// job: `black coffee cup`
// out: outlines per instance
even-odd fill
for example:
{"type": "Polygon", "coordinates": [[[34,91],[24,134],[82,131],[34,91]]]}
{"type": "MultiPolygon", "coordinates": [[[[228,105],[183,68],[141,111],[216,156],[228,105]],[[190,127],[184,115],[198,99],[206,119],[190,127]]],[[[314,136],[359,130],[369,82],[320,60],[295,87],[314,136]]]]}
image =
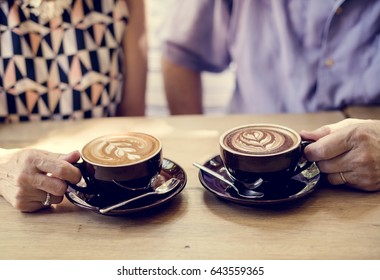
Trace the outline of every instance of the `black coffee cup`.
{"type": "Polygon", "coordinates": [[[153,136],[144,133],[136,132],[128,132],[128,133],[113,135],[104,135],[89,142],[81,150],[82,162],[73,164],[80,169],[83,179],[81,183],[77,185],[69,183],[69,187],[86,194],[90,194],[103,197],[109,197],[128,196],[130,192],[141,191],[145,191],[150,185],[150,181],[154,179],[160,172],[162,165],[162,146],[160,140],[153,136]]]}
{"type": "Polygon", "coordinates": [[[232,179],[239,185],[245,186],[254,184],[259,178],[265,181],[278,182],[287,180],[306,169],[312,164],[303,157],[304,148],[312,142],[308,141],[303,141],[298,133],[287,127],[274,124],[250,124],[233,128],[225,132],[220,138],[220,154],[225,167],[232,179]]]}

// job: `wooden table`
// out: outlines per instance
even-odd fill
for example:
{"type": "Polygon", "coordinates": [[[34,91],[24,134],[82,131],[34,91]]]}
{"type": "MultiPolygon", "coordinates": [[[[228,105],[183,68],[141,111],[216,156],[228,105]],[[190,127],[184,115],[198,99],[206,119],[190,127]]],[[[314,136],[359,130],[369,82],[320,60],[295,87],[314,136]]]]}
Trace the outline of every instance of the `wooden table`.
{"type": "Polygon", "coordinates": [[[324,124],[335,122],[345,118],[340,112],[298,115],[219,116],[193,116],[150,118],[125,118],[101,119],[72,122],[54,122],[4,125],[0,126],[0,147],[38,147],[54,151],[66,152],[79,148],[89,140],[102,134],[133,130],[152,133],[162,139],[164,150],[164,156],[178,163],[187,173],[188,181],[184,190],[164,207],[155,211],[119,217],[102,215],[77,207],[66,200],[50,209],[30,214],[21,213],[11,207],[4,199],[0,197],[0,259],[140,259],[144,260],[220,259],[240,260],[261,259],[380,259],[380,192],[372,194],[349,190],[345,188],[322,185],[304,201],[283,209],[271,209],[243,206],[222,200],[203,188],[198,178],[198,170],[192,166],[193,162],[203,162],[218,153],[218,139],[221,132],[240,124],[269,122],[286,125],[298,131],[302,129],[314,129],[324,124]]]}
{"type": "Polygon", "coordinates": [[[380,119],[380,106],[352,106],[344,109],[343,113],[348,117],[354,118],[365,119],[380,119]]]}

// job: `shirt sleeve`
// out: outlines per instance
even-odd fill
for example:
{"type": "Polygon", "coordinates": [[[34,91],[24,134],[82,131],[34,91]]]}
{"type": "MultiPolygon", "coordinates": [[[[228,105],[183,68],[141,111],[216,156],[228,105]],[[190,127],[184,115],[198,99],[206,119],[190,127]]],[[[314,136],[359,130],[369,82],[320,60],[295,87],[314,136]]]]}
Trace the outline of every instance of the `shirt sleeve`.
{"type": "Polygon", "coordinates": [[[195,1],[179,1],[171,17],[168,22],[163,39],[163,54],[166,58],[175,63],[184,67],[197,71],[221,72],[227,68],[230,62],[230,57],[228,49],[228,30],[230,15],[230,9],[227,1],[215,0],[199,0],[195,1]]]}

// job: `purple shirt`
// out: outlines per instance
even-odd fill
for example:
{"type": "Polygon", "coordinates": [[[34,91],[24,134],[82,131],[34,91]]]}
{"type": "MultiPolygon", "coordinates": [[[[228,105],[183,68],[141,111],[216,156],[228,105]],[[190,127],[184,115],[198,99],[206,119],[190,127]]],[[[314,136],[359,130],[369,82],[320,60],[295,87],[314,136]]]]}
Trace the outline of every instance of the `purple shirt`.
{"type": "Polygon", "coordinates": [[[350,105],[380,105],[380,0],[325,0],[321,1],[307,0],[198,0],[194,1],[179,1],[164,42],[164,55],[173,62],[197,71],[221,72],[232,64],[236,72],[236,86],[230,109],[230,113],[268,113],[291,112],[296,113],[340,109],[350,105]]]}

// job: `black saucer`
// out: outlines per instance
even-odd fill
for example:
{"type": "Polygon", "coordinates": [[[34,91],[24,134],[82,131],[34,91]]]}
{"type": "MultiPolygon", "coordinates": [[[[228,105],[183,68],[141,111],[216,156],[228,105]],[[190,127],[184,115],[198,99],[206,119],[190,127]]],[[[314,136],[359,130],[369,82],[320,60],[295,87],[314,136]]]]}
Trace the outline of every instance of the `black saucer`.
{"type": "MultiPolygon", "coordinates": [[[[199,173],[199,179],[203,186],[209,191],[221,198],[230,201],[240,204],[253,206],[264,205],[283,204],[296,201],[312,193],[320,180],[320,170],[314,162],[309,168],[298,174],[286,182],[281,182],[271,183],[265,182],[260,186],[255,189],[254,191],[263,192],[264,196],[260,198],[246,198],[240,197],[235,193],[230,191],[227,184],[211,175],[200,170],[199,173]],[[279,189],[278,184],[283,184],[279,189]]],[[[224,167],[220,156],[215,156],[206,162],[204,166],[218,173],[226,178],[229,178],[226,170],[224,167]]]]}
{"type": "MultiPolygon", "coordinates": [[[[151,184],[159,183],[160,184],[172,178],[176,178],[180,180],[179,184],[173,190],[166,194],[149,196],[145,198],[142,198],[136,201],[116,209],[111,210],[103,215],[120,215],[144,211],[160,205],[169,201],[181,192],[184,188],[187,181],[187,177],[185,171],[176,163],[168,159],[163,159],[162,170],[157,178],[157,182],[152,182],[151,184]]],[[[65,196],[70,202],[79,207],[93,211],[100,214],[99,209],[109,205],[104,205],[93,195],[83,193],[75,190],[69,187],[66,192],[65,196]],[[79,199],[81,200],[75,199],[75,194],[79,199]]],[[[139,191],[136,196],[142,194],[139,191]]],[[[150,191],[149,187],[146,192],[150,191]]]]}

